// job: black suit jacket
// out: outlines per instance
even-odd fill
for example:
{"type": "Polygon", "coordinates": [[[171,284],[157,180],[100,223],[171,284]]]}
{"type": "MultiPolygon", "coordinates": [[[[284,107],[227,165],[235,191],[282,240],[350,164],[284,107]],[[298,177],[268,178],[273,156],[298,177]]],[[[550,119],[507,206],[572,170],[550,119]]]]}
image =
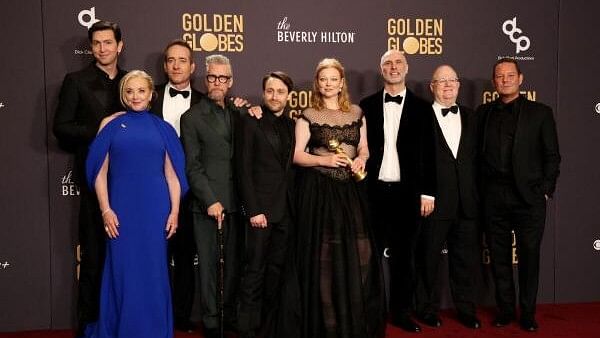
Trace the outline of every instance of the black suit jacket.
{"type": "Polygon", "coordinates": [[[239,122],[239,114],[248,114],[246,108],[237,108],[227,97],[225,101],[225,114],[229,115],[229,125],[224,125],[216,114],[223,114],[222,108],[209,98],[205,96],[181,116],[181,138],[186,157],[186,173],[190,187],[191,197],[189,205],[192,211],[205,213],[208,207],[219,201],[228,212],[237,211],[237,197],[234,179],[234,147],[236,126],[239,122]]]}
{"type": "Polygon", "coordinates": [[[460,105],[461,133],[456,159],[453,155],[435,115],[433,108],[431,110],[434,122],[435,148],[437,193],[435,203],[435,209],[429,218],[438,219],[455,219],[458,214],[474,220],[478,214],[478,204],[477,175],[478,164],[477,160],[478,148],[478,122],[472,109],[460,105]]]}
{"type": "Polygon", "coordinates": [[[292,164],[294,144],[294,121],[285,114],[278,118],[285,119],[291,148],[283,149],[274,125],[277,118],[266,107],[262,107],[264,114],[260,120],[248,115],[241,116],[236,141],[236,162],[238,182],[238,189],[242,206],[247,217],[251,217],[261,214],[265,214],[268,222],[279,222],[292,204],[293,172],[292,164]],[[283,151],[285,160],[281,160],[280,155],[283,151]]]}
{"type": "MultiPolygon", "coordinates": [[[[157,96],[153,102],[151,109],[151,111],[161,118],[164,118],[163,113],[164,94],[166,83],[156,86],[157,96]]],[[[204,95],[204,94],[192,88],[191,91],[190,107],[199,102],[204,95]]]]}
{"type": "MultiPolygon", "coordinates": [[[[513,142],[512,159],[513,174],[518,191],[527,203],[534,204],[544,200],[544,194],[551,197],[554,191],[559,172],[559,166],[561,158],[559,152],[558,140],[555,122],[551,108],[543,104],[529,100],[521,96],[515,100],[514,110],[518,115],[516,129],[513,142]]],[[[481,125],[481,164],[486,154],[486,140],[489,116],[495,105],[501,103],[500,98],[496,101],[479,106],[477,110],[481,125]]],[[[482,171],[482,185],[488,181],[482,171]]]]}
{"type": "Polygon", "coordinates": [[[95,137],[102,119],[114,113],[124,109],[120,102],[118,84],[126,72],[120,69],[115,79],[110,80],[105,72],[98,68],[96,64],[92,63],[85,68],[79,71],[67,74],[64,79],[60,92],[58,106],[54,118],[53,131],[62,148],[75,153],[75,168],[77,181],[83,190],[87,188],[85,181],[85,162],[90,144],[95,137]]]}
{"type": "MultiPolygon", "coordinates": [[[[416,197],[423,194],[432,196],[436,196],[433,124],[430,104],[415,95],[407,88],[398,134],[396,147],[398,152],[401,174],[401,180],[405,185],[416,197]]],[[[368,181],[370,186],[377,181],[383,156],[384,138],[383,89],[376,93],[361,100],[360,106],[366,116],[367,134],[370,157],[367,163],[368,181]]]]}

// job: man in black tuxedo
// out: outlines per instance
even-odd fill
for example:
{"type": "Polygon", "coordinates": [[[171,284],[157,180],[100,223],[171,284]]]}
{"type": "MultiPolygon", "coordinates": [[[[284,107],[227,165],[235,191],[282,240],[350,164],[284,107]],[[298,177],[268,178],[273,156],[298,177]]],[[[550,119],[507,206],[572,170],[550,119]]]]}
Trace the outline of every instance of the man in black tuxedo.
{"type": "Polygon", "coordinates": [[[415,283],[415,251],[421,217],[426,217],[434,210],[435,176],[433,123],[430,105],[422,99],[415,96],[405,85],[405,78],[408,71],[407,61],[403,53],[397,50],[389,50],[382,55],[380,65],[385,87],[376,93],[363,99],[360,104],[366,118],[370,158],[367,163],[369,199],[377,244],[380,249],[389,248],[390,286],[389,305],[393,324],[411,332],[418,332],[421,328],[409,317],[412,311],[415,283]]]}
{"type": "MultiPolygon", "coordinates": [[[[169,82],[156,87],[157,95],[156,100],[152,106],[151,111],[171,124],[180,136],[180,119],[182,114],[199,101],[205,95],[191,87],[191,78],[195,70],[195,64],[192,51],[188,44],[182,40],[175,40],[167,45],[163,53],[164,57],[163,67],[169,82]]],[[[194,258],[196,251],[189,211],[184,204],[188,201],[184,198],[180,212],[178,232],[169,240],[169,249],[170,257],[173,263],[172,272],[172,290],[175,328],[181,331],[190,332],[194,329],[190,319],[194,296],[194,258]]]]}
{"type": "Polygon", "coordinates": [[[450,287],[459,322],[467,327],[477,329],[482,325],[476,316],[476,293],[474,279],[479,256],[478,251],[479,236],[477,224],[479,207],[476,182],[477,156],[477,120],[472,110],[456,103],[460,85],[458,75],[451,66],[441,65],[434,70],[430,86],[434,99],[430,112],[434,115],[434,124],[437,192],[435,202],[435,209],[431,215],[423,221],[419,249],[420,256],[419,283],[421,292],[417,292],[417,311],[422,322],[430,326],[437,327],[442,326],[438,315],[439,309],[438,285],[440,254],[446,242],[448,252],[450,280],[450,287]]]}
{"type": "Polygon", "coordinates": [[[560,156],[555,122],[551,108],[543,104],[527,100],[519,92],[523,77],[517,62],[509,58],[496,61],[493,70],[493,83],[499,95],[497,100],[480,106],[477,110],[481,123],[480,162],[482,199],[485,227],[491,258],[491,265],[496,288],[496,301],[499,312],[493,324],[499,327],[507,325],[516,318],[516,295],[513,277],[512,250],[512,230],[515,234],[518,259],[520,320],[521,329],[528,331],[536,331],[538,327],[535,317],[536,300],[538,291],[540,248],[545,224],[547,198],[552,197],[559,172],[560,156]]]}
{"type": "Polygon", "coordinates": [[[94,58],[93,62],[82,70],[67,74],[64,79],[60,92],[58,105],[54,119],[53,132],[62,147],[75,154],[74,176],[80,189],[79,231],[80,261],[79,286],[77,309],[77,317],[78,321],[77,336],[81,336],[86,325],[98,319],[100,287],[102,270],[104,261],[105,237],[102,216],[94,190],[90,191],[85,181],[85,162],[90,144],[97,132],[102,119],[123,109],[119,97],[119,82],[126,73],[118,67],[118,57],[123,47],[120,28],[117,24],[106,21],[98,21],[89,28],[88,37],[94,58]]]}
{"type": "Polygon", "coordinates": [[[246,228],[246,243],[245,266],[240,290],[239,329],[243,337],[255,337],[264,319],[273,318],[281,284],[282,269],[288,248],[292,221],[293,168],[292,163],[294,144],[294,122],[285,112],[288,96],[293,87],[292,79],[284,72],[273,72],[263,78],[263,116],[260,120],[248,115],[242,116],[235,147],[238,184],[241,203],[248,221],[246,228]]]}
{"type": "Polygon", "coordinates": [[[216,337],[219,333],[219,316],[217,300],[217,269],[218,263],[217,226],[222,224],[224,228],[225,271],[224,278],[224,298],[225,324],[233,324],[237,318],[236,309],[237,284],[239,280],[240,246],[236,188],[234,180],[234,157],[235,127],[239,119],[240,111],[245,109],[236,107],[226,96],[233,83],[232,67],[228,58],[222,55],[211,55],[206,57],[206,72],[205,83],[208,94],[181,116],[181,137],[186,157],[186,172],[190,186],[191,197],[188,204],[191,211],[195,240],[199,258],[200,281],[202,302],[201,306],[206,337],[216,337]]]}

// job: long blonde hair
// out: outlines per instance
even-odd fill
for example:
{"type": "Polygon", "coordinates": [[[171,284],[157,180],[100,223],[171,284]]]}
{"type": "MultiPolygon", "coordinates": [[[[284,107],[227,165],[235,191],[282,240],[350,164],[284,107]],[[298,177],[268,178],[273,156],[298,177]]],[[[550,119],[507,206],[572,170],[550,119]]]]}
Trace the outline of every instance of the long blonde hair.
{"type": "Polygon", "coordinates": [[[334,58],[325,58],[319,62],[316,68],[313,83],[313,90],[311,103],[313,108],[320,110],[325,108],[322,95],[319,90],[318,80],[319,74],[323,69],[330,68],[336,69],[340,74],[342,83],[342,87],[338,95],[338,103],[341,111],[349,113],[351,104],[350,97],[347,88],[344,68],[338,60],[334,58]]]}

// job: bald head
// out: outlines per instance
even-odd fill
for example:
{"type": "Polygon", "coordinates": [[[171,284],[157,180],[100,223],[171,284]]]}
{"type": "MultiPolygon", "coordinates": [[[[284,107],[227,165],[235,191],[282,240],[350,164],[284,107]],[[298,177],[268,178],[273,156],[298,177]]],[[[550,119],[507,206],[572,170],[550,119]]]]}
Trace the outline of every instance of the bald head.
{"type": "Polygon", "coordinates": [[[455,104],[460,86],[459,78],[455,70],[450,65],[441,65],[436,68],[433,73],[430,85],[430,88],[434,97],[435,101],[447,107],[455,104]]]}
{"type": "Polygon", "coordinates": [[[384,80],[384,84],[386,91],[394,94],[399,91],[403,90],[405,87],[405,78],[408,71],[408,64],[405,56],[403,52],[396,50],[387,50],[382,56],[380,62],[381,73],[384,80]]]}

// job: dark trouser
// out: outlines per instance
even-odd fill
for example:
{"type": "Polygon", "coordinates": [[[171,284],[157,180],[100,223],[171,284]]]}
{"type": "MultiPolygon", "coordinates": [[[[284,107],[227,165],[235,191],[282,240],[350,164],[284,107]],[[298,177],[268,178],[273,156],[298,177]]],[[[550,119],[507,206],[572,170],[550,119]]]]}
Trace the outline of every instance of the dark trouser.
{"type": "Polygon", "coordinates": [[[275,223],[269,223],[267,228],[252,228],[248,222],[246,227],[246,250],[245,265],[240,290],[240,304],[238,321],[240,332],[254,331],[259,329],[263,318],[267,317],[265,312],[275,308],[280,292],[282,280],[282,271],[289,245],[288,241],[290,228],[290,217],[286,217],[279,222],[275,223]]]}
{"type": "Polygon", "coordinates": [[[97,321],[99,313],[99,306],[101,279],[105,256],[106,236],[104,230],[102,218],[99,208],[98,202],[95,194],[86,188],[82,188],[80,197],[79,224],[80,264],[78,292],[77,315],[79,330],[84,329],[86,324],[97,321]]]}
{"type": "MultiPolygon", "coordinates": [[[[218,265],[219,249],[217,241],[217,224],[215,219],[203,213],[193,212],[194,233],[199,259],[199,265],[202,320],[205,328],[214,329],[219,327],[220,317],[218,299],[219,295],[218,272],[218,265]]],[[[236,305],[239,280],[239,271],[241,248],[240,231],[237,213],[228,213],[224,222],[224,314],[224,325],[234,325],[237,318],[236,305]]]]}
{"type": "Polygon", "coordinates": [[[413,311],[415,284],[415,251],[418,239],[420,198],[410,189],[401,183],[388,183],[378,182],[370,187],[369,197],[375,233],[379,248],[388,247],[390,256],[388,260],[389,264],[389,282],[390,286],[389,299],[389,306],[392,317],[400,317],[409,315],[413,311]]]}
{"type": "Polygon", "coordinates": [[[522,317],[531,318],[535,315],[535,311],[539,277],[539,270],[540,248],[544,230],[546,207],[545,199],[543,194],[534,205],[529,205],[522,199],[513,185],[509,183],[505,184],[492,183],[488,182],[484,197],[484,217],[486,229],[486,236],[490,250],[491,265],[496,287],[496,302],[500,312],[505,315],[514,316],[515,312],[516,293],[513,277],[512,229],[515,233],[518,263],[519,300],[522,317]]]}
{"type": "Polygon", "coordinates": [[[476,293],[475,286],[475,274],[479,258],[479,237],[476,220],[458,217],[453,220],[441,220],[425,219],[421,227],[419,255],[419,285],[422,292],[418,292],[417,310],[421,315],[430,314],[437,314],[439,310],[439,268],[442,250],[446,241],[447,245],[450,282],[450,288],[455,307],[459,315],[468,316],[475,316],[475,297],[476,293]]]}
{"type": "Polygon", "coordinates": [[[179,213],[179,223],[177,232],[169,241],[169,254],[173,264],[171,269],[172,279],[172,294],[174,314],[174,319],[176,324],[186,324],[190,319],[194,297],[194,257],[196,253],[196,248],[193,233],[193,224],[191,218],[191,213],[182,206],[179,213]]]}

